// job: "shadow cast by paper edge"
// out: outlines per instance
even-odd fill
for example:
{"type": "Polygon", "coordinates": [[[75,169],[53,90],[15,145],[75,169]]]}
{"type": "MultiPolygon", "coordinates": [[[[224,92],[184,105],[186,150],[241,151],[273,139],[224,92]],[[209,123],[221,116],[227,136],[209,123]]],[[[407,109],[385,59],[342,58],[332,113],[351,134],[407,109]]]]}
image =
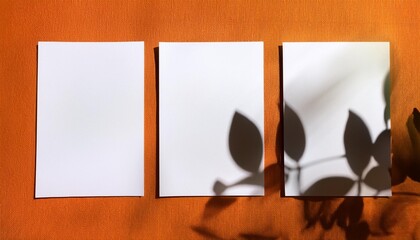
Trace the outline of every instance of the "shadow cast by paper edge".
{"type": "Polygon", "coordinates": [[[281,186],[280,191],[280,197],[286,197],[285,192],[285,185],[288,179],[288,174],[285,173],[284,152],[284,111],[283,107],[284,97],[284,90],[283,67],[283,46],[279,44],[278,48],[279,62],[279,95],[280,93],[278,107],[279,112],[280,120],[277,126],[276,137],[276,151],[277,163],[282,171],[281,170],[280,182],[281,186]]]}
{"type": "Polygon", "coordinates": [[[154,52],[155,70],[155,82],[156,104],[156,132],[155,130],[156,138],[155,146],[156,150],[156,162],[155,164],[156,168],[155,185],[156,183],[155,190],[155,199],[157,199],[161,198],[160,193],[160,162],[159,164],[160,158],[160,152],[159,142],[160,138],[159,125],[159,107],[160,109],[159,102],[159,47],[155,47],[154,49],[153,47],[154,52]]]}

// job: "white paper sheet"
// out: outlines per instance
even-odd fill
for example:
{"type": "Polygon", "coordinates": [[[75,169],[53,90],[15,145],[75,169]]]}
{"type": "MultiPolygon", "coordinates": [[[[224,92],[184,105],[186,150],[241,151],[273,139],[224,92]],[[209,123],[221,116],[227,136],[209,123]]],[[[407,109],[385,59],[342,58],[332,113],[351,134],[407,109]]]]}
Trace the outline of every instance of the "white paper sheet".
{"type": "Polygon", "coordinates": [[[96,196],[143,196],[143,191],[144,113],[144,42],[105,42],[99,43],[39,42],[38,49],[37,133],[36,172],[35,198],[55,197],[96,196]]]}
{"type": "Polygon", "coordinates": [[[226,195],[263,195],[263,151],[264,111],[263,42],[223,42],[218,43],[159,43],[159,126],[160,196],[203,196],[226,195]]]}
{"type": "Polygon", "coordinates": [[[390,67],[389,42],[339,42],[310,43],[283,43],[284,129],[284,157],[286,181],[285,192],[286,196],[324,196],[328,195],[341,196],[387,196],[391,195],[391,184],[388,169],[390,165],[389,98],[389,73],[390,67]]]}

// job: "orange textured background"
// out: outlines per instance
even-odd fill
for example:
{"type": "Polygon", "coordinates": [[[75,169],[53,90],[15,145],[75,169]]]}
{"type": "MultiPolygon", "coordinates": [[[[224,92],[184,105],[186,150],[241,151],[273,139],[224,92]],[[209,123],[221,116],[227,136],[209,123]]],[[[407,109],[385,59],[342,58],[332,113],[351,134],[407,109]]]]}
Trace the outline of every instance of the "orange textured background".
{"type": "Polygon", "coordinates": [[[363,198],[363,213],[356,220],[368,223],[370,238],[420,239],[420,183],[405,177],[407,171],[420,161],[414,156],[406,126],[406,122],[414,106],[420,107],[420,1],[363,0],[359,1],[224,1],[166,1],[72,0],[64,1],[42,0],[0,0],[0,239],[132,239],[193,239],[205,236],[233,239],[262,236],[286,239],[339,239],[345,237],[346,231],[335,222],[330,229],[317,222],[311,227],[305,229],[311,214],[318,220],[334,216],[333,212],[338,209],[344,199],[314,199],[280,198],[280,176],[278,166],[266,175],[266,196],[261,198],[212,199],[203,197],[156,199],[157,184],[156,111],[157,107],[154,50],[159,41],[265,41],[265,167],[277,162],[276,149],[277,128],[280,121],[278,106],[281,96],[278,46],[284,41],[391,41],[391,76],[392,84],[391,105],[393,165],[393,181],[400,184],[393,186],[394,196],[390,199],[363,198]],[[145,197],[135,197],[34,199],[36,116],[37,41],[145,41],[145,197]]]}

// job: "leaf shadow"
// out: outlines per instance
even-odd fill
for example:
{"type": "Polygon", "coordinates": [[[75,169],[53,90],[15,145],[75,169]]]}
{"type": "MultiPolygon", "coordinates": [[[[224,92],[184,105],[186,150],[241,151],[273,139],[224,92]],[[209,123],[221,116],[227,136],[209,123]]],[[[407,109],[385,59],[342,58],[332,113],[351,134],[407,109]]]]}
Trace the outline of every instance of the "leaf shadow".
{"type": "Polygon", "coordinates": [[[322,197],[313,197],[309,198],[304,198],[304,217],[307,223],[304,230],[311,228],[315,228],[318,223],[324,230],[330,230],[335,225],[336,225],[345,231],[346,239],[367,239],[371,232],[368,223],[362,219],[364,204],[363,198],[357,197],[340,198],[322,197]]]}
{"type": "Polygon", "coordinates": [[[242,114],[236,111],[233,116],[230,128],[228,140],[229,144],[229,149],[233,160],[240,168],[250,173],[248,176],[235,182],[230,184],[226,184],[219,180],[216,180],[213,186],[213,191],[217,196],[222,195],[229,188],[241,185],[245,185],[264,186],[264,172],[259,170],[263,157],[263,141],[262,136],[257,126],[252,121],[242,114]]]}
{"type": "Polygon", "coordinates": [[[388,168],[382,166],[378,166],[373,168],[366,174],[366,175],[363,181],[366,185],[375,189],[378,191],[382,191],[388,189],[389,189],[390,185],[391,179],[390,173],[388,168]]]}
{"type": "Polygon", "coordinates": [[[239,112],[235,112],[232,121],[229,133],[229,149],[232,157],[236,164],[243,169],[249,172],[253,173],[257,173],[259,169],[260,165],[262,161],[263,151],[263,142],[261,134],[256,125],[246,117],[239,112]]]}
{"type": "Polygon", "coordinates": [[[285,102],[284,113],[283,118],[284,116],[283,130],[284,128],[284,139],[287,139],[287,141],[284,141],[284,150],[289,157],[298,162],[302,156],[305,150],[306,145],[306,141],[305,132],[302,122],[299,117],[297,113],[285,102]]]}
{"type": "Polygon", "coordinates": [[[346,177],[342,177],[336,176],[335,177],[331,177],[323,178],[319,180],[310,186],[303,194],[303,196],[342,196],[346,195],[348,191],[352,188],[355,182],[351,179],[346,177]]]}
{"type": "Polygon", "coordinates": [[[364,122],[357,114],[350,110],[349,109],[349,114],[345,129],[343,143],[344,141],[345,152],[348,163],[353,172],[361,178],[363,171],[369,163],[372,152],[372,142],[370,134],[368,128],[364,122]]]}
{"type": "Polygon", "coordinates": [[[408,118],[406,124],[407,130],[410,138],[411,146],[411,155],[410,153],[411,158],[407,160],[406,166],[404,169],[396,164],[392,167],[401,168],[399,170],[403,171],[403,174],[409,177],[416,182],[420,182],[420,113],[417,108],[414,108],[412,114],[408,118]]]}
{"type": "Polygon", "coordinates": [[[376,139],[373,145],[372,153],[377,163],[381,166],[388,169],[391,167],[391,131],[388,129],[384,129],[379,135],[376,139]]]}

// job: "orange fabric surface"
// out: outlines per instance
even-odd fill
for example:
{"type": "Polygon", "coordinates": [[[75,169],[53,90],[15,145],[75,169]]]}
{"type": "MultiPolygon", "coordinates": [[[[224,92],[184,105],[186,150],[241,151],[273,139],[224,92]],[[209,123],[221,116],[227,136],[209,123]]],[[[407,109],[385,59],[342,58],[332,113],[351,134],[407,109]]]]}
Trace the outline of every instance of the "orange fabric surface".
{"type": "Polygon", "coordinates": [[[0,6],[0,239],[195,239],[199,238],[246,239],[259,238],[263,236],[290,239],[340,239],[353,236],[368,226],[369,238],[420,239],[420,183],[405,177],[409,171],[420,165],[418,156],[414,154],[406,123],[414,107],[420,107],[420,24],[420,1],[384,1],[380,0],[328,1],[249,1],[169,1],[70,0],[66,1],[41,0],[37,1],[1,0],[0,6]],[[390,198],[304,199],[280,197],[282,178],[278,166],[267,167],[281,161],[276,154],[278,125],[281,121],[278,106],[281,97],[280,84],[279,46],[284,41],[391,41],[391,78],[392,82],[391,107],[394,196],[390,198]],[[34,199],[35,166],[37,47],[37,41],[145,41],[145,197],[129,197],[34,199]],[[265,41],[265,138],[266,196],[253,198],[207,198],[203,197],[157,198],[157,101],[154,50],[159,41],[265,41]]]}

